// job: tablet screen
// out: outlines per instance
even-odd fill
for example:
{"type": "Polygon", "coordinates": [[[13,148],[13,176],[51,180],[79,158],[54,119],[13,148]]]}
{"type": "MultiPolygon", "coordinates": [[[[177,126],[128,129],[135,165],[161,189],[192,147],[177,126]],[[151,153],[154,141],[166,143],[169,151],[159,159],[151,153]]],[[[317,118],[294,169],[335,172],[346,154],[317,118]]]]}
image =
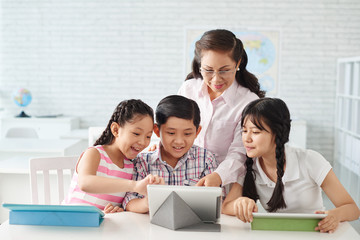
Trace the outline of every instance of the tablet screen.
{"type": "Polygon", "coordinates": [[[322,219],[326,217],[327,215],[328,214],[324,214],[300,213],[253,213],[253,217],[256,218],[285,218],[308,219],[322,219]]]}
{"type": "Polygon", "coordinates": [[[251,229],[256,230],[265,230],[288,231],[315,231],[316,226],[317,226],[319,221],[327,216],[327,214],[322,214],[300,213],[253,213],[253,220],[251,223],[251,229]]]}

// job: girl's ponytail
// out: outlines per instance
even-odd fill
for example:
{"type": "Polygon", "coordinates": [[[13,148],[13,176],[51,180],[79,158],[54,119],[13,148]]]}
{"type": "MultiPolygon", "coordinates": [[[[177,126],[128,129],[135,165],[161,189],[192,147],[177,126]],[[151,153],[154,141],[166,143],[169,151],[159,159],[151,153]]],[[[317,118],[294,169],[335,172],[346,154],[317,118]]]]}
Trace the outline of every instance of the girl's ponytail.
{"type": "Polygon", "coordinates": [[[256,202],[259,198],[258,194],[256,189],[255,180],[256,177],[252,167],[253,165],[253,159],[248,157],[247,158],[245,163],[246,167],[246,173],[243,185],[243,196],[248,197],[252,199],[256,202]]]}
{"type": "Polygon", "coordinates": [[[286,208],[286,204],[283,196],[283,192],[284,186],[282,180],[284,173],[285,156],[284,149],[284,145],[278,136],[275,140],[276,144],[276,150],[277,170],[277,181],[272,195],[268,203],[266,204],[270,207],[267,210],[270,212],[274,212],[279,209],[284,208],[286,208]]]}
{"type": "Polygon", "coordinates": [[[120,103],[119,103],[115,109],[107,125],[107,126],[99,138],[95,141],[94,146],[99,145],[105,145],[109,144],[113,141],[114,137],[111,131],[111,124],[114,122],[118,122],[118,119],[120,119],[119,115],[120,115],[123,110],[125,103],[124,105],[124,101],[120,103]]]}

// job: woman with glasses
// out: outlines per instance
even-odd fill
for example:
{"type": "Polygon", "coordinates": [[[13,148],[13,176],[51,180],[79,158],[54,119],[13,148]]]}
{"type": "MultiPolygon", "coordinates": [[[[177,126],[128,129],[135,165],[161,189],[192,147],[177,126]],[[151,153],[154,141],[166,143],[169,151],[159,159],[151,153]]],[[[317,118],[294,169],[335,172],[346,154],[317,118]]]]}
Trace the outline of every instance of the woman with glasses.
{"type": "Polygon", "coordinates": [[[199,106],[201,114],[201,122],[202,130],[195,141],[196,145],[203,147],[215,154],[217,159],[220,164],[216,171],[208,175],[200,180],[197,185],[214,186],[223,186],[237,181],[239,174],[245,171],[244,167],[244,163],[246,159],[246,152],[241,140],[241,127],[240,123],[242,111],[247,104],[255,99],[265,97],[265,92],[260,90],[260,86],[257,78],[252,74],[246,70],[248,59],[242,42],[231,31],[220,29],[208,31],[204,33],[200,40],[196,41],[195,54],[192,64],[192,71],[187,77],[180,89],[178,93],[197,102],[199,106]]]}

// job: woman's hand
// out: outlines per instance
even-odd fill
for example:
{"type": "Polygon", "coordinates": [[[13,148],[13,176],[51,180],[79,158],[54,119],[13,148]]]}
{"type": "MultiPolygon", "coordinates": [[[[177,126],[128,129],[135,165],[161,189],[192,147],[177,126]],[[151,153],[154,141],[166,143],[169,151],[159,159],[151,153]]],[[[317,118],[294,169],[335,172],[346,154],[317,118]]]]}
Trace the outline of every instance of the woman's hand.
{"type": "Polygon", "coordinates": [[[122,212],[125,210],[119,206],[114,206],[110,203],[109,203],[105,206],[104,211],[105,214],[111,213],[122,212]]]}
{"type": "Polygon", "coordinates": [[[142,195],[146,196],[147,194],[147,185],[150,184],[157,184],[164,185],[165,183],[163,178],[156,175],[148,174],[143,180],[137,181],[134,188],[134,192],[136,192],[142,195]]]}
{"type": "Polygon", "coordinates": [[[253,221],[253,217],[252,213],[258,211],[258,208],[254,200],[251,199],[247,197],[240,197],[234,201],[234,211],[236,216],[242,221],[246,223],[247,222],[251,222],[253,221]]]}
{"type": "Polygon", "coordinates": [[[317,228],[316,226],[315,230],[319,230],[320,232],[324,232],[333,233],[339,225],[340,221],[334,213],[330,210],[331,211],[317,211],[314,213],[319,214],[328,214],[326,217],[319,222],[317,228]]]}
{"type": "Polygon", "coordinates": [[[206,177],[201,178],[196,185],[197,186],[217,187],[221,186],[222,182],[222,181],[219,175],[215,172],[214,172],[210,174],[205,176],[206,177]]]}

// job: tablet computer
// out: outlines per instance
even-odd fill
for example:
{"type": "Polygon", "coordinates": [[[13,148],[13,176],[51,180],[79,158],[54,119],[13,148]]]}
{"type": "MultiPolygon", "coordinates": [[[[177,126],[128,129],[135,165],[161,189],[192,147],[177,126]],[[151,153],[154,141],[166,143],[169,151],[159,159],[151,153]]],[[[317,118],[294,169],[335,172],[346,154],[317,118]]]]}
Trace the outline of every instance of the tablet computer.
{"type": "Polygon", "coordinates": [[[25,204],[5,203],[1,204],[4,208],[8,208],[9,210],[20,211],[26,211],[41,212],[39,211],[46,212],[44,211],[51,212],[88,212],[97,213],[102,217],[106,214],[102,211],[96,207],[88,205],[51,205],[29,204],[25,204]]]}
{"type": "Polygon", "coordinates": [[[219,220],[221,212],[221,200],[222,188],[218,187],[207,187],[185,186],[163,185],[148,185],[147,188],[148,193],[149,209],[150,220],[168,197],[174,191],[193,211],[203,222],[208,222],[215,223],[219,220]]]}
{"type": "Polygon", "coordinates": [[[101,223],[105,214],[99,209],[94,206],[74,205],[48,205],[26,204],[21,204],[3,203],[2,206],[10,210],[9,215],[9,224],[26,225],[39,225],[62,226],[70,226],[93,227],[98,227],[101,223]]]}
{"type": "Polygon", "coordinates": [[[322,214],[300,213],[253,213],[253,220],[251,224],[251,229],[256,230],[267,230],[290,231],[315,231],[315,227],[317,226],[319,221],[327,216],[327,214],[322,214]]]}

